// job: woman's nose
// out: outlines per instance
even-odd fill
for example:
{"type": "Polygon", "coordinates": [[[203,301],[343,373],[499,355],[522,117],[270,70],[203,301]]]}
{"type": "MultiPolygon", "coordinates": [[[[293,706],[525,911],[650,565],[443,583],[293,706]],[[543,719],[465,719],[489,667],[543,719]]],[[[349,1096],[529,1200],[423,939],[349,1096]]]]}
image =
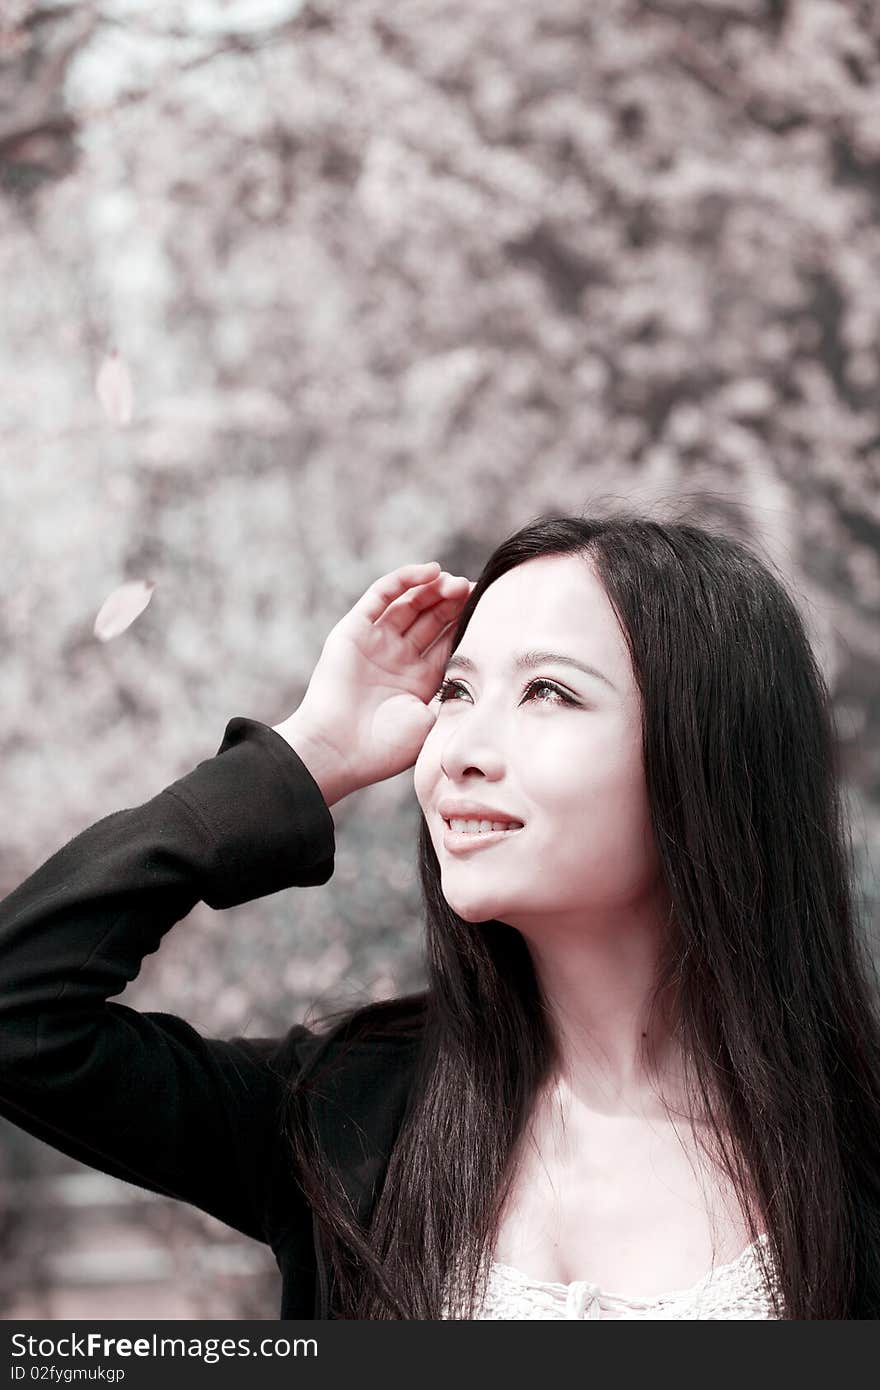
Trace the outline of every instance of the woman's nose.
{"type": "Polygon", "coordinates": [[[456,718],[456,727],[445,731],[440,750],[440,767],[445,776],[451,781],[459,780],[470,772],[475,772],[493,780],[503,776],[504,760],[496,718],[494,730],[491,721],[473,710],[456,718]]]}

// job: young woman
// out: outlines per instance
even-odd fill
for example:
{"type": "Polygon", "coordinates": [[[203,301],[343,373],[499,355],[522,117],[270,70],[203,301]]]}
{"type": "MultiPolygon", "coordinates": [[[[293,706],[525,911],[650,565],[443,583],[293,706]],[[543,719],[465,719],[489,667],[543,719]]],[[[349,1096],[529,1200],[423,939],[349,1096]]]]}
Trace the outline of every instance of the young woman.
{"type": "Polygon", "coordinates": [[[829,697],[794,603],[766,566],[741,543],[696,526],[621,514],[613,518],[543,517],[499,545],[474,585],[431,564],[406,565],[376,581],[328,636],[300,707],[277,728],[233,718],[218,753],[141,807],[112,814],[75,838],[10,895],[0,910],[0,1113],[78,1160],[199,1207],[272,1246],[283,1276],[282,1318],[873,1318],[880,1315],[880,1036],[874,967],[859,931],[829,697]],[[281,1039],[206,1040],[181,1019],[108,1002],[200,898],[218,910],[293,886],[326,882],[334,866],[332,806],[346,794],[415,766],[428,988],[414,995],[349,1011],[319,1029],[297,1024],[281,1039]]]}

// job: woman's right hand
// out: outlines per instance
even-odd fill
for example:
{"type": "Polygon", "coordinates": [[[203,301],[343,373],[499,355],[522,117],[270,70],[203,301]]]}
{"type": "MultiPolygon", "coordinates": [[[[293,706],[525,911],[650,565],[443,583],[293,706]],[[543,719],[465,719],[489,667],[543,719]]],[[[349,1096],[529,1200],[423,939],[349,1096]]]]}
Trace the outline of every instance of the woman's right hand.
{"type": "Polygon", "coordinates": [[[429,705],[439,685],[451,648],[452,628],[473,588],[471,580],[443,572],[437,562],[405,565],[377,579],[329,633],[303,699],[294,714],[275,727],[299,755],[319,785],[328,805],[357,789],[395,775],[413,765],[438,712],[429,705]]]}

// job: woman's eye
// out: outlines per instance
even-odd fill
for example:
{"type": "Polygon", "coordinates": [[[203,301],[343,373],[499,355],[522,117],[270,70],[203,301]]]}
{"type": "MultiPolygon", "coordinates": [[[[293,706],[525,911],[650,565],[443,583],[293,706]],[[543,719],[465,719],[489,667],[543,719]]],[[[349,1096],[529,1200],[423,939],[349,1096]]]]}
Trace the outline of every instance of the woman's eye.
{"type": "Polygon", "coordinates": [[[527,695],[539,689],[547,693],[554,698],[550,699],[543,699],[539,702],[548,703],[555,703],[559,702],[568,703],[574,703],[573,699],[552,682],[544,679],[538,679],[530,684],[526,692],[527,695]]]}
{"type": "MultiPolygon", "coordinates": [[[[545,703],[552,704],[559,703],[576,704],[575,700],[555,684],[545,679],[541,678],[530,683],[525,692],[523,699],[535,697],[538,703],[545,703]]],[[[458,691],[467,694],[466,689],[460,682],[446,678],[434,698],[442,703],[457,698],[458,691]]]]}
{"type": "Polygon", "coordinates": [[[442,683],[434,698],[441,702],[446,702],[452,695],[454,690],[463,688],[455,681],[445,678],[442,683]]]}

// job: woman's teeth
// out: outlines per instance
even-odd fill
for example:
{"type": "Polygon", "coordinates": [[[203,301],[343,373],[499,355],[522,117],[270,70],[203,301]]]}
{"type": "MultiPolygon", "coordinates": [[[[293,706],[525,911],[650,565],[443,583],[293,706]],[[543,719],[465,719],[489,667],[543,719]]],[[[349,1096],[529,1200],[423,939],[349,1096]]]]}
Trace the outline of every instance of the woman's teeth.
{"type": "Polygon", "coordinates": [[[472,834],[483,833],[491,831],[514,831],[522,827],[508,822],[495,822],[487,820],[469,820],[456,818],[449,821],[450,828],[454,831],[472,834]]]}

